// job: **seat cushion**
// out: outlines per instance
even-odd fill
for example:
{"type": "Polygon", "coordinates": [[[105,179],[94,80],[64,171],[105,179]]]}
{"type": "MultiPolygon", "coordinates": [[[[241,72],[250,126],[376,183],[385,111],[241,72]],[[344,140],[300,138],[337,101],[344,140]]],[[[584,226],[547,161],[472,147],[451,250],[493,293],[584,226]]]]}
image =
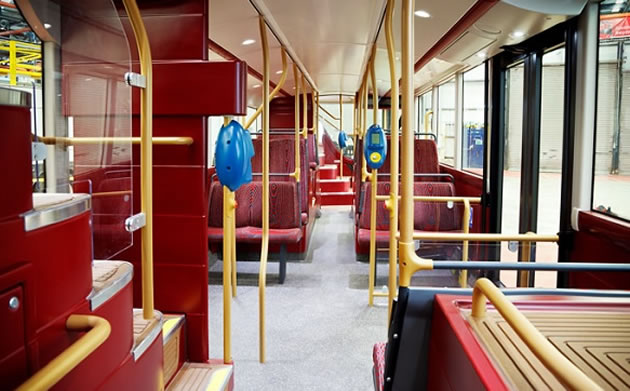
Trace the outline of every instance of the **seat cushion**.
{"type": "Polygon", "coordinates": [[[385,360],[386,342],[378,342],[373,347],[373,364],[375,387],[375,391],[382,391],[384,387],[384,378],[385,360]]]}
{"type": "MultiPolygon", "coordinates": [[[[269,243],[272,244],[295,243],[299,242],[302,237],[302,228],[291,228],[287,229],[269,229],[269,243]]],[[[243,227],[236,229],[236,241],[244,243],[259,243],[262,239],[262,228],[254,227],[243,227]]]]}

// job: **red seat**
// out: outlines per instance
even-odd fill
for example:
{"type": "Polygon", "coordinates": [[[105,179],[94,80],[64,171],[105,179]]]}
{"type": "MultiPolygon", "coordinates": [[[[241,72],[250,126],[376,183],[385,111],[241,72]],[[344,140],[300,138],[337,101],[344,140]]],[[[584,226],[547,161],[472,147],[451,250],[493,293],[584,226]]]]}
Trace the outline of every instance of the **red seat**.
{"type": "MultiPolygon", "coordinates": [[[[292,177],[286,175],[282,176],[272,174],[289,174],[295,172],[295,141],[293,136],[276,136],[269,141],[269,169],[271,181],[295,181],[292,177]]],[[[300,165],[301,177],[298,186],[299,193],[300,211],[307,214],[309,205],[308,198],[308,183],[310,176],[309,166],[306,154],[306,140],[300,139],[300,165]]],[[[252,139],[254,145],[255,155],[252,159],[252,173],[262,173],[262,138],[252,139]]],[[[262,176],[258,175],[254,175],[253,180],[260,181],[262,176]]]]}
{"type": "Polygon", "coordinates": [[[384,387],[384,376],[385,362],[386,342],[378,342],[373,347],[373,369],[375,388],[376,391],[382,391],[384,387]]]}
{"type": "MultiPolygon", "coordinates": [[[[281,245],[280,274],[280,284],[284,281],[286,270],[286,245],[299,242],[302,238],[302,219],[298,207],[298,196],[295,182],[277,182],[269,183],[269,243],[281,245]]],[[[236,243],[259,243],[262,239],[262,182],[252,182],[240,187],[235,193],[235,198],[237,205],[235,212],[236,226],[236,243]]],[[[209,241],[218,243],[223,241],[223,186],[216,180],[212,185],[210,191],[210,203],[207,232],[209,241]]]]}
{"type": "MultiPolygon", "coordinates": [[[[461,208],[456,204],[450,209],[447,203],[427,202],[414,202],[414,231],[461,231],[462,219],[461,208]]],[[[369,246],[370,239],[371,199],[371,183],[366,183],[361,197],[359,223],[357,235],[357,240],[359,247],[369,246]]],[[[453,183],[442,182],[414,182],[414,196],[454,196],[454,190],[453,183]]],[[[385,207],[385,201],[377,201],[376,231],[377,247],[387,247],[389,240],[389,212],[385,207]]],[[[377,185],[377,195],[388,195],[390,190],[390,183],[380,181],[377,185]]]]}

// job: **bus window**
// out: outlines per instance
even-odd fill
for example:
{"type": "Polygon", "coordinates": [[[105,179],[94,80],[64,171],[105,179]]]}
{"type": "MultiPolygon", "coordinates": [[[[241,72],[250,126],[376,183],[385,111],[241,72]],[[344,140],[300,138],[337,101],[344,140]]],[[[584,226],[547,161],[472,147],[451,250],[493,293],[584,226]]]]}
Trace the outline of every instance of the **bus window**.
{"type": "Polygon", "coordinates": [[[432,90],[429,91],[418,97],[418,121],[419,125],[417,131],[418,132],[432,132],[432,114],[432,90]]]}
{"type": "Polygon", "coordinates": [[[455,153],[455,107],[456,103],[455,88],[455,80],[454,78],[438,87],[438,130],[437,134],[438,138],[438,152],[439,162],[454,166],[455,153]]]}
{"type": "Polygon", "coordinates": [[[596,128],[594,174],[592,205],[593,210],[630,221],[630,205],[625,199],[630,192],[630,33],[622,27],[630,21],[628,14],[610,13],[605,12],[616,12],[620,10],[602,8],[600,19],[600,37],[598,79],[597,114],[596,128]]]}
{"type": "Polygon", "coordinates": [[[482,175],[484,158],[484,129],[485,81],[485,64],[481,64],[463,74],[463,95],[462,164],[462,169],[482,175]]]}
{"type": "MultiPolygon", "coordinates": [[[[565,50],[563,46],[544,54],[542,58],[541,111],[539,165],[538,203],[537,212],[537,233],[552,234],[558,232],[560,225],[560,220],[563,142],[565,70],[565,50]]],[[[536,262],[557,262],[558,256],[558,251],[556,243],[537,243],[536,248],[536,262]]],[[[556,286],[556,272],[535,272],[535,286],[552,288],[556,286]]]]}

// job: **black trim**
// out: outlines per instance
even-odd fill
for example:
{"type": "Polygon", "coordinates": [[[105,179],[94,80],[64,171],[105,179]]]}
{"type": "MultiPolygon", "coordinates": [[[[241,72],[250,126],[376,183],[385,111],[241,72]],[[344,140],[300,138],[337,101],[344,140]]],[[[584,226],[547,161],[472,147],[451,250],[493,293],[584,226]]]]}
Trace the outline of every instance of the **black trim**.
{"type": "MultiPolygon", "coordinates": [[[[577,83],[577,70],[578,34],[577,19],[572,19],[567,25],[565,41],[565,80],[564,103],[563,136],[562,165],[559,238],[558,262],[570,261],[570,255],[573,245],[573,232],[571,223],[573,188],[575,144],[575,118],[577,83]]],[[[566,287],[568,283],[568,273],[557,274],[557,287],[566,287]]]]}
{"type": "MultiPolygon", "coordinates": [[[[530,53],[524,60],[523,108],[523,120],[521,162],[521,171],[519,221],[519,233],[537,232],[539,181],[540,144],[542,85],[542,59],[543,53],[542,49],[530,53]]],[[[533,286],[534,280],[534,273],[530,272],[528,286],[533,286]]],[[[517,285],[521,287],[520,273],[517,277],[517,285]]],[[[532,244],[532,259],[535,252],[532,244]]],[[[522,249],[519,249],[519,259],[521,259],[521,253],[522,249]]]]}

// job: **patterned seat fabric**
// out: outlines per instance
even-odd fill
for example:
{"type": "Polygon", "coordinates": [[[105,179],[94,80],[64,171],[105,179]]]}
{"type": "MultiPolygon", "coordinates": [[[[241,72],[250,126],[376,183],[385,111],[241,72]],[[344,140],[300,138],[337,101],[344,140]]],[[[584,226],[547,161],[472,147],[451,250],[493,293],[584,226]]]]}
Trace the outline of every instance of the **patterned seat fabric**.
{"type": "Polygon", "coordinates": [[[374,373],[375,391],[382,391],[384,387],[384,378],[385,360],[386,342],[378,342],[373,347],[373,367],[374,373]]]}
{"type": "MultiPolygon", "coordinates": [[[[302,238],[301,222],[302,218],[298,208],[297,190],[295,182],[280,182],[271,182],[269,186],[270,202],[269,224],[270,228],[270,241],[275,243],[296,242],[302,238]]],[[[253,242],[259,241],[262,236],[262,182],[252,182],[240,187],[235,193],[235,199],[237,203],[236,214],[236,228],[237,241],[253,242]]],[[[223,235],[223,188],[218,181],[212,184],[210,192],[210,204],[208,222],[208,238],[212,241],[222,241],[223,235]]]]}
{"type": "MultiPolygon", "coordinates": [[[[286,174],[295,172],[295,154],[294,156],[295,142],[293,136],[283,136],[274,136],[269,142],[269,172],[273,174],[279,173],[286,174]]],[[[300,139],[300,168],[301,176],[298,188],[300,193],[300,211],[308,214],[308,183],[310,176],[306,145],[306,140],[300,139]]],[[[252,139],[254,145],[255,155],[252,159],[252,173],[262,173],[262,138],[252,139]]],[[[292,177],[286,176],[270,176],[270,181],[295,181],[292,177]]],[[[259,175],[254,175],[254,181],[261,181],[262,177],[259,175]]]]}
{"type": "MultiPolygon", "coordinates": [[[[456,231],[461,229],[462,210],[460,206],[456,204],[449,208],[447,203],[425,202],[414,202],[414,231],[456,231]]],[[[371,183],[365,183],[361,197],[358,235],[357,240],[360,247],[369,245],[369,238],[371,211],[370,205],[371,201],[371,183]]],[[[414,196],[454,196],[454,187],[452,183],[440,182],[414,182],[414,196]]],[[[388,244],[389,220],[389,212],[385,207],[385,201],[377,201],[377,216],[376,220],[377,240],[377,247],[384,247],[388,244]]],[[[380,181],[377,185],[377,195],[388,195],[390,191],[390,183],[380,181]]]]}

